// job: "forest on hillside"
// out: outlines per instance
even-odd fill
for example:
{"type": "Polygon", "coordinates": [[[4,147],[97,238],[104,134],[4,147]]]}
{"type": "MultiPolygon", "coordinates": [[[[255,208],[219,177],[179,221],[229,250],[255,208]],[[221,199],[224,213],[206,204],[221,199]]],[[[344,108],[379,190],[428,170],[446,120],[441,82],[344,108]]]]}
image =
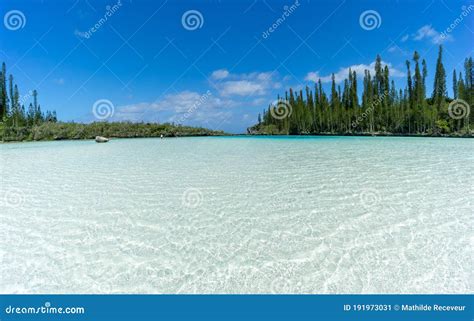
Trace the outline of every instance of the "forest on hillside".
{"type": "Polygon", "coordinates": [[[454,97],[450,98],[447,93],[447,75],[443,63],[443,47],[440,45],[437,60],[432,93],[427,93],[426,82],[428,71],[425,59],[420,60],[420,55],[415,51],[411,60],[406,60],[406,84],[404,88],[397,89],[394,81],[390,79],[390,72],[388,66],[383,66],[381,57],[378,55],[375,62],[375,75],[365,69],[362,86],[362,96],[358,96],[358,76],[355,71],[349,70],[348,76],[343,82],[343,87],[337,85],[333,73],[330,95],[326,94],[322,88],[321,79],[316,83],[313,90],[306,86],[305,95],[301,89],[297,94],[290,88],[284,97],[280,97],[258,116],[258,123],[247,130],[251,134],[269,134],[298,135],[325,134],[347,134],[358,135],[362,134],[425,135],[454,135],[471,136],[474,116],[470,109],[474,102],[473,73],[473,64],[472,57],[464,59],[464,74],[453,69],[452,82],[454,97]]]}

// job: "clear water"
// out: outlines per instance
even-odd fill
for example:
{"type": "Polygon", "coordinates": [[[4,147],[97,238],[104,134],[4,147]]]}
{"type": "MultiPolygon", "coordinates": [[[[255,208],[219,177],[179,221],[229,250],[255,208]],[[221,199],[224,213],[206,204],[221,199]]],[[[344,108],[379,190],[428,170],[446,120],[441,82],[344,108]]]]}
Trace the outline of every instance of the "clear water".
{"type": "Polygon", "coordinates": [[[114,140],[104,145],[91,141],[0,144],[1,175],[0,200],[0,292],[5,293],[470,293],[474,290],[473,255],[474,236],[473,185],[474,141],[469,139],[341,137],[301,138],[195,138],[114,140]]]}

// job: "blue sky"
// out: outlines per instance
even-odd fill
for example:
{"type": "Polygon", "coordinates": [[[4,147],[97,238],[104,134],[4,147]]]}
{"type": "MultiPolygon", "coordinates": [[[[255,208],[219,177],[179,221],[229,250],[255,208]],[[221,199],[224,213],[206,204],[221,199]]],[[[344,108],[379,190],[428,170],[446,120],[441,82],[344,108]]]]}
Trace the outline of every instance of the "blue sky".
{"type": "Polygon", "coordinates": [[[348,67],[352,66],[361,75],[379,53],[399,86],[405,86],[405,60],[410,58],[416,49],[428,63],[428,89],[431,90],[438,45],[444,44],[444,62],[448,75],[449,92],[451,93],[451,75],[453,68],[460,70],[465,57],[473,55],[474,2],[450,0],[404,1],[328,1],[259,1],[215,1],[87,0],[65,1],[5,0],[0,7],[3,23],[0,27],[0,60],[7,62],[8,72],[14,75],[24,102],[29,103],[29,91],[37,88],[42,109],[56,109],[60,120],[88,122],[107,116],[106,120],[158,121],[163,122],[171,121],[240,133],[255,122],[257,115],[289,87],[298,89],[308,85],[313,86],[315,79],[321,78],[328,89],[331,72],[336,73],[336,81],[346,76],[348,67]],[[107,114],[100,114],[95,102],[107,99],[107,114]]]}

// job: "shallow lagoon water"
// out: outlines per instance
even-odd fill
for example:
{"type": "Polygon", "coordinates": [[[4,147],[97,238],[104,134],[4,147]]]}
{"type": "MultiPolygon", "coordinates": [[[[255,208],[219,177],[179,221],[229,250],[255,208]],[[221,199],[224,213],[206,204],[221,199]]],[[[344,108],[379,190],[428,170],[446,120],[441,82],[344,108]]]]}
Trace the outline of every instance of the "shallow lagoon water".
{"type": "Polygon", "coordinates": [[[211,137],[207,138],[115,139],[106,144],[84,141],[17,143],[0,145],[0,293],[472,293],[474,286],[473,229],[474,225],[473,188],[474,140],[465,139],[432,138],[344,137],[280,138],[254,137],[211,137]]]}

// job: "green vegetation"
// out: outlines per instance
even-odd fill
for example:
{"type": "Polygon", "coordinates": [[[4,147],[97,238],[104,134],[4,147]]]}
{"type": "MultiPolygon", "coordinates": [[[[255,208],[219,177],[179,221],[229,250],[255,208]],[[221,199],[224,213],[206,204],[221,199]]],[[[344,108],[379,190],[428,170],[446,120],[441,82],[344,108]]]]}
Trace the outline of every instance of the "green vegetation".
{"type": "Polygon", "coordinates": [[[119,122],[96,122],[88,124],[77,123],[49,122],[45,122],[31,127],[4,127],[2,131],[2,124],[0,124],[0,138],[4,141],[29,141],[52,140],[63,140],[92,139],[98,136],[121,138],[158,137],[162,136],[167,137],[190,136],[211,136],[224,135],[223,131],[213,131],[208,129],[168,124],[119,122]]]}
{"type": "Polygon", "coordinates": [[[454,100],[447,96],[446,74],[442,61],[442,49],[440,45],[434,80],[433,93],[427,98],[425,82],[428,72],[424,58],[420,64],[420,56],[416,51],[413,56],[414,72],[412,76],[411,62],[407,60],[407,84],[405,88],[397,90],[394,81],[389,79],[389,70],[387,66],[383,67],[381,57],[377,56],[375,63],[375,76],[366,70],[364,75],[361,102],[359,102],[357,76],[355,71],[349,71],[348,78],[344,80],[342,92],[340,86],[336,86],[335,78],[333,73],[331,91],[329,96],[323,91],[321,81],[315,84],[314,92],[307,87],[304,99],[302,90],[297,94],[291,89],[285,94],[285,98],[278,97],[277,102],[271,105],[258,116],[258,123],[247,130],[251,134],[276,134],[293,135],[316,134],[350,134],[354,135],[369,134],[422,135],[472,135],[472,125],[474,121],[474,112],[469,111],[474,102],[473,67],[472,58],[465,59],[464,74],[453,72],[453,82],[454,100]]]}
{"type": "Polygon", "coordinates": [[[21,97],[17,86],[14,82],[12,74],[8,78],[8,87],[7,83],[7,76],[5,63],[3,63],[0,75],[0,141],[17,141],[77,139],[92,139],[96,136],[115,137],[120,138],[174,136],[200,136],[225,135],[223,131],[214,131],[203,128],[199,128],[170,124],[118,122],[96,122],[88,124],[58,122],[55,111],[47,111],[43,113],[38,102],[38,94],[35,90],[21,97]],[[29,106],[26,110],[23,102],[30,99],[34,101],[29,106]]]}
{"type": "Polygon", "coordinates": [[[7,85],[7,76],[5,63],[3,63],[1,72],[0,73],[0,128],[2,133],[6,130],[12,129],[24,131],[28,129],[46,122],[57,122],[56,112],[45,111],[47,113],[43,113],[39,104],[38,103],[38,95],[36,90],[31,91],[27,94],[21,97],[19,92],[18,87],[14,82],[13,74],[8,77],[8,88],[7,85]],[[32,99],[34,103],[30,103],[28,109],[26,110],[24,105],[24,101],[32,99]]]}

